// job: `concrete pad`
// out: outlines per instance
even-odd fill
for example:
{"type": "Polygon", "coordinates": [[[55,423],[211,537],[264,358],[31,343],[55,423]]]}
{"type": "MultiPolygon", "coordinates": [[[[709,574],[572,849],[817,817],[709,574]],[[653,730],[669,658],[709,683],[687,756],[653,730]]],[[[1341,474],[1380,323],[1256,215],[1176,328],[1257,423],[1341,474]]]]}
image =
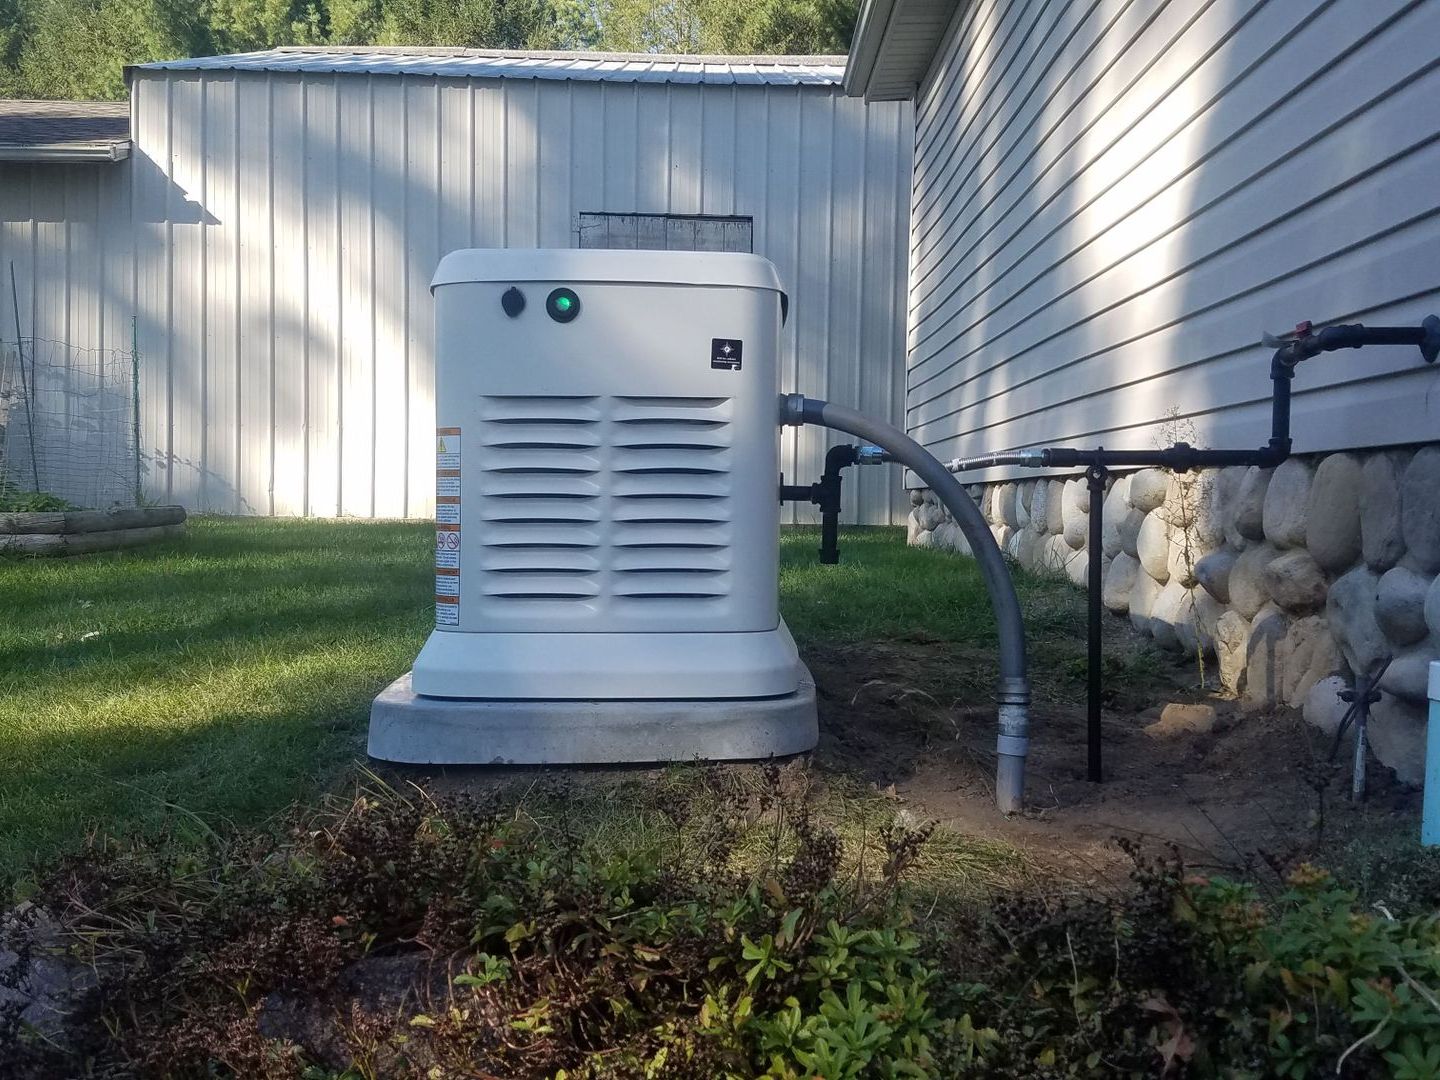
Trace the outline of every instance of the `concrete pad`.
{"type": "Polygon", "coordinates": [[[535,700],[476,700],[429,698],[414,693],[409,672],[387,687],[372,703],[368,750],[370,757],[396,763],[461,765],[582,764],[708,760],[750,760],[801,753],[815,748],[818,738],[814,679],[802,665],[798,691],[787,696],[753,699],[539,701],[535,700]]]}

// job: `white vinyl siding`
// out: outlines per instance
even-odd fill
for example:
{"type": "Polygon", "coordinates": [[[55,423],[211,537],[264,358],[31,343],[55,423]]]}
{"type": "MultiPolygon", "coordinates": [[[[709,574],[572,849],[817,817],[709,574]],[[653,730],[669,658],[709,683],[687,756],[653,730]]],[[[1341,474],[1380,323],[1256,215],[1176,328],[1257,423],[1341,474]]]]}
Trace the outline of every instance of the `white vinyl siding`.
{"type": "MultiPolygon", "coordinates": [[[[282,515],[429,516],[433,491],[433,327],[428,282],[442,253],[467,246],[576,246],[580,211],[749,216],[754,220],[754,251],[774,261],[792,300],[784,345],[783,388],[834,399],[900,423],[903,413],[904,287],[914,107],[908,101],[865,106],[830,84],[772,85],[445,78],[390,74],[138,70],[132,73],[132,157],[121,166],[0,166],[0,267],[6,272],[3,338],[10,338],[8,264],[15,260],[23,332],[88,347],[129,348],[130,315],[137,314],[147,497],[207,511],[282,515]]],[[[847,521],[903,522],[909,507],[888,469],[860,470],[846,487],[847,521]]],[[[782,461],[787,483],[817,479],[829,439],[823,430],[786,430],[782,461]]],[[[816,521],[815,507],[787,505],[787,520],[816,521]]]]}
{"type": "MultiPolygon", "coordinates": [[[[917,100],[908,320],[907,425],[912,434],[942,458],[1053,444],[1141,448],[1154,445],[1167,413],[1189,421],[1204,446],[1245,448],[1263,444],[1269,425],[1268,351],[1258,347],[1262,331],[1285,332],[1300,320],[1412,324],[1440,307],[1440,58],[1440,3],[1393,0],[973,0],[959,9],[917,100]]],[[[1440,392],[1415,348],[1333,353],[1303,365],[1295,380],[1294,445],[1301,452],[1433,440],[1440,431],[1440,392]]]]}

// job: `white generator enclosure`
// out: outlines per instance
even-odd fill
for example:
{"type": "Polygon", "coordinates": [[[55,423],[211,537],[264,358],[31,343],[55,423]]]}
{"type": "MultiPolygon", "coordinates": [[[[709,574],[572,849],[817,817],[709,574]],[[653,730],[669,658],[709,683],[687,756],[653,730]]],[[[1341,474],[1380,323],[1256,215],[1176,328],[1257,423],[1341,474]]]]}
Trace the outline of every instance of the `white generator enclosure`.
{"type": "Polygon", "coordinates": [[[762,257],[735,253],[580,250],[466,250],[445,256],[433,279],[436,323],[436,625],[409,677],[381,695],[372,718],[371,754],[409,761],[542,762],[750,758],[808,750],[815,742],[813,689],[778,610],[778,353],[785,301],[774,267],[762,257]]]}

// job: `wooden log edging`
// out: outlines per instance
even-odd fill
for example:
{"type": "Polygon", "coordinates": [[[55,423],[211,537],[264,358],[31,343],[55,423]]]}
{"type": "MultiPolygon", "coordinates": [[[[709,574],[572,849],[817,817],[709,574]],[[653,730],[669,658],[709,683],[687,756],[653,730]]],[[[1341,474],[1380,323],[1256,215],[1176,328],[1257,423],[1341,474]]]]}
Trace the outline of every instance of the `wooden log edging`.
{"type": "Polygon", "coordinates": [[[184,523],[187,515],[184,507],[176,505],[98,511],[69,511],[14,513],[0,513],[0,534],[71,534],[97,532],[111,532],[140,528],[151,528],[184,523]]]}
{"type": "Polygon", "coordinates": [[[124,510],[20,513],[0,514],[0,555],[67,556],[139,546],[183,536],[185,529],[186,510],[178,505],[124,510]]]}

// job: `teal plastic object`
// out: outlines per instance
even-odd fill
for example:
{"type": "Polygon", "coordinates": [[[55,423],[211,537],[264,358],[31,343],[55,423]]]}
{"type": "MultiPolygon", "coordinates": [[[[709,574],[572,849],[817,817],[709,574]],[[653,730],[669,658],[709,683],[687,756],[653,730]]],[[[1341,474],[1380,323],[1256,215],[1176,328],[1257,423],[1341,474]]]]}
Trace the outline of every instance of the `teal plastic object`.
{"type": "Polygon", "coordinates": [[[1429,666],[1428,690],[1429,706],[1426,747],[1426,760],[1421,841],[1424,846],[1440,846],[1440,661],[1432,661],[1429,666]]]}

